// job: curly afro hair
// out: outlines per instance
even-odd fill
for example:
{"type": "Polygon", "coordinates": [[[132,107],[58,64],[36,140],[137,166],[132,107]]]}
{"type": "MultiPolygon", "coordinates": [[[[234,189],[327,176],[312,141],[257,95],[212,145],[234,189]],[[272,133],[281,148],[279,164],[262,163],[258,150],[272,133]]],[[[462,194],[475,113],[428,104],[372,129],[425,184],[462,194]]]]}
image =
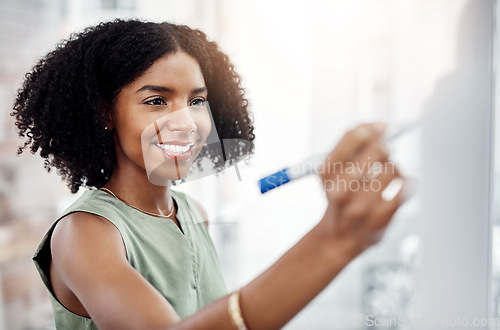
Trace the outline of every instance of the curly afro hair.
{"type": "Polygon", "coordinates": [[[234,71],[234,67],[215,42],[209,41],[202,31],[185,26],[166,23],[155,23],[136,20],[117,20],[90,27],[62,42],[51,52],[41,59],[25,77],[24,84],[18,92],[11,115],[15,117],[20,137],[25,139],[24,144],[18,150],[19,155],[28,145],[33,154],[39,151],[47,171],[55,167],[74,194],[82,186],[101,188],[109,179],[116,163],[113,133],[104,129],[107,124],[106,104],[113,104],[121,89],[134,81],[156,61],[167,54],[184,51],[198,60],[208,89],[210,108],[220,140],[248,141],[245,143],[236,143],[225,148],[223,160],[208,148],[203,149],[198,160],[207,156],[219,170],[254,153],[253,123],[239,75],[234,71]]]}

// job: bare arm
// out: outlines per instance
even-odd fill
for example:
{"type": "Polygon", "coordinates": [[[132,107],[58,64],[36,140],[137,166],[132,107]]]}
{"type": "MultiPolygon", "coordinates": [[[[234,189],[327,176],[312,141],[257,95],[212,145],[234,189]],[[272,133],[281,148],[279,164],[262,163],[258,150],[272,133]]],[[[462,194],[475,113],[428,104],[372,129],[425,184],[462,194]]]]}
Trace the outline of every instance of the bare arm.
{"type": "MultiPolygon", "coordinates": [[[[384,201],[381,196],[383,189],[375,191],[351,191],[340,186],[336,189],[329,189],[328,180],[358,180],[337,167],[341,164],[350,161],[363,163],[367,161],[371,164],[377,161],[384,163],[388,161],[387,149],[380,140],[382,132],[371,125],[360,125],[354,130],[348,132],[329,156],[326,162],[337,168],[325,166],[322,176],[329,205],[322,220],[295,245],[267,270],[243,288],[241,292],[240,302],[243,316],[249,329],[280,329],[290,320],[330,283],[347,264],[367,248],[378,242],[393,215],[404,201],[404,189],[392,200],[384,201]]],[[[198,313],[179,323],[174,329],[192,329],[196,328],[217,329],[218,317],[227,314],[227,297],[213,303],[198,313]]],[[[393,167],[389,165],[375,179],[380,181],[382,187],[386,187],[394,178],[399,177],[397,170],[393,172],[393,167]]]]}
{"type": "MultiPolygon", "coordinates": [[[[159,292],[128,263],[124,245],[119,232],[112,223],[107,220],[91,214],[78,212],[70,215],[60,221],[54,231],[51,242],[53,266],[51,272],[52,278],[60,278],[61,283],[52,286],[57,294],[57,287],[65,287],[75,295],[87,313],[94,321],[100,329],[164,329],[169,325],[181,320],[172,307],[159,292]]],[[[65,305],[75,303],[69,300],[65,305]]]]}
{"type": "MultiPolygon", "coordinates": [[[[327,286],[348,263],[366,248],[376,243],[396,210],[403,201],[401,192],[393,201],[383,201],[380,191],[366,191],[328,190],[328,180],[337,180],[337,173],[345,180],[358,180],[347,174],[330,171],[322,173],[329,205],[322,220],[293,247],[267,270],[243,288],[241,292],[240,303],[243,316],[249,329],[276,329],[282,327],[327,286]]],[[[118,232],[110,222],[90,215],[76,213],[57,226],[52,240],[54,267],[70,290],[76,295],[96,324],[103,329],[232,329],[228,311],[227,296],[219,299],[188,318],[181,320],[167,301],[127,263],[122,240],[118,232]]],[[[370,125],[362,125],[344,136],[332,153],[326,165],[356,161],[362,162],[387,161],[388,156],[380,140],[381,131],[370,125]]],[[[399,173],[382,173],[377,178],[384,187],[399,173]]]]}

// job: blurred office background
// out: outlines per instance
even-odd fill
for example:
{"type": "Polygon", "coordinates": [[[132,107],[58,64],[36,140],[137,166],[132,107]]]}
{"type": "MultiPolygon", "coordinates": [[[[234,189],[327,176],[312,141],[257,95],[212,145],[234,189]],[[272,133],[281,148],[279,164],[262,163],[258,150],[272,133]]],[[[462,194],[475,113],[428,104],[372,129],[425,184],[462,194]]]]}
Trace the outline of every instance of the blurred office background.
{"type": "Polygon", "coordinates": [[[40,56],[52,49],[58,41],[87,26],[118,17],[182,23],[202,29],[229,54],[246,87],[256,125],[256,153],[249,163],[238,164],[241,181],[232,167],[221,174],[187,183],[176,188],[190,193],[204,205],[210,216],[210,230],[220,256],[229,289],[234,289],[248,282],[268,267],[320,220],[326,204],[318,179],[312,176],[258,197],[252,193],[257,179],[314,154],[328,151],[345,130],[362,121],[382,120],[396,125],[424,117],[424,124],[391,145],[393,159],[407,173],[421,179],[421,190],[396,215],[381,244],[364,253],[348,266],[329,287],[287,325],[285,329],[413,329],[419,326],[368,324],[367,316],[408,318],[430,316],[499,317],[500,275],[500,163],[493,158],[494,124],[494,63],[498,63],[498,53],[493,53],[496,2],[489,0],[371,0],[302,1],[185,0],[0,0],[0,330],[21,329],[50,329],[53,325],[50,302],[31,260],[35,248],[52,221],[74,198],[55,173],[46,174],[41,157],[28,154],[15,156],[20,143],[10,116],[12,102],[25,74],[40,56]]]}

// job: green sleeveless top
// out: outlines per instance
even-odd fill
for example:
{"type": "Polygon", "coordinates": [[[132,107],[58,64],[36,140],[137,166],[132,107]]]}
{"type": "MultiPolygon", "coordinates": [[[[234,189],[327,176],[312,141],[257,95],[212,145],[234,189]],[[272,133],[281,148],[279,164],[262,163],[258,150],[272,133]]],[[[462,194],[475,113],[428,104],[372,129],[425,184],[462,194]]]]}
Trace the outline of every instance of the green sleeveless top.
{"type": "Polygon", "coordinates": [[[129,263],[165,297],[181,318],[187,317],[214,300],[228,293],[220,267],[220,262],[203,218],[193,200],[182,192],[170,191],[177,206],[177,218],[183,231],[171,220],[150,216],[131,207],[107,193],[100,190],[93,189],[87,191],[76,201],[56,220],[42,240],[33,258],[42,279],[49,292],[57,329],[98,329],[92,320],[70,312],[56,299],[51,286],[49,269],[51,257],[50,242],[53,231],[59,220],[70,213],[81,211],[98,215],[110,221],[119,231],[123,239],[129,263]]]}

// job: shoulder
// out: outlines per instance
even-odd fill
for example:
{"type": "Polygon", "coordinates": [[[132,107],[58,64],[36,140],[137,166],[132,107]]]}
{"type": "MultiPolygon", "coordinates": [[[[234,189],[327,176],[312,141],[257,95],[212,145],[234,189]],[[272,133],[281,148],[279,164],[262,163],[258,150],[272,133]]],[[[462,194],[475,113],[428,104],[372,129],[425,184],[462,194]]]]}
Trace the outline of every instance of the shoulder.
{"type": "Polygon", "coordinates": [[[65,216],[55,226],[51,242],[52,248],[52,260],[51,273],[57,299],[72,312],[78,312],[82,315],[87,315],[101,328],[130,328],[139,329],[159,328],[157,324],[162,324],[162,328],[179,320],[175,311],[165,298],[137,271],[127,262],[125,248],[119,232],[113,224],[101,216],[83,212],[75,212],[65,216]]]}
{"type": "Polygon", "coordinates": [[[107,224],[106,220],[116,226],[122,233],[123,226],[127,226],[133,213],[131,208],[118,199],[103,191],[98,189],[90,189],[86,191],[63,212],[60,219],[66,223],[69,218],[71,222],[76,222],[83,219],[98,221],[99,220],[107,224]]]}
{"type": "MultiPolygon", "coordinates": [[[[60,217],[61,219],[74,212],[81,211],[90,211],[94,210],[99,211],[102,209],[110,209],[117,208],[111,197],[106,193],[98,189],[87,189],[67,207],[60,217]]],[[[93,213],[92,211],[87,213],[93,213]]],[[[99,212],[96,213],[99,214],[99,212]]]]}
{"type": "Polygon", "coordinates": [[[68,258],[85,258],[86,255],[92,255],[95,253],[99,253],[104,249],[107,251],[114,251],[121,254],[125,252],[124,245],[119,231],[110,221],[98,215],[85,212],[73,212],[61,218],[55,226],[51,238],[51,246],[54,262],[68,258]]]}
{"type": "Polygon", "coordinates": [[[71,232],[75,230],[80,230],[84,232],[91,230],[99,229],[107,231],[114,227],[110,221],[103,217],[99,215],[88,212],[82,211],[74,211],[68,214],[67,214],[60,219],[55,226],[54,230],[54,234],[58,232],[71,232]]]}
{"type": "Polygon", "coordinates": [[[110,222],[100,216],[83,212],[74,212],[63,217],[55,224],[50,241],[51,262],[49,268],[45,270],[50,276],[50,287],[54,296],[61,304],[71,311],[79,315],[90,317],[79,296],[76,295],[75,288],[82,287],[89,288],[96,285],[96,279],[88,276],[90,274],[99,274],[94,267],[105,269],[111,265],[118,267],[126,263],[126,254],[118,232],[110,222]]]}

